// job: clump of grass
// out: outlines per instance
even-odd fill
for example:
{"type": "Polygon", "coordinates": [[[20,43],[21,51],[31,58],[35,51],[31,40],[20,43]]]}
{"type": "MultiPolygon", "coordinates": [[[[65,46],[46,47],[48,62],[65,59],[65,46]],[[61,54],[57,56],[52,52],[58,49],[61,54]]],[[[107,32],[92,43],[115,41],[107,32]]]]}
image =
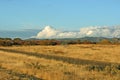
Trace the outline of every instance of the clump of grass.
{"type": "Polygon", "coordinates": [[[120,65],[116,64],[112,64],[107,66],[97,65],[87,65],[85,68],[86,70],[91,71],[95,71],[100,72],[101,71],[107,74],[114,75],[120,74],[120,65]]]}
{"type": "Polygon", "coordinates": [[[70,71],[66,71],[62,74],[64,74],[63,80],[79,80],[79,76],[74,73],[76,72],[70,71]]]}
{"type": "Polygon", "coordinates": [[[101,65],[102,66],[98,65],[87,65],[86,68],[86,70],[91,71],[99,71],[97,72],[102,71],[103,71],[105,67],[101,65]]]}
{"type": "Polygon", "coordinates": [[[64,52],[59,50],[52,51],[56,54],[64,54],[64,52]]]}
{"type": "Polygon", "coordinates": [[[2,68],[2,64],[0,64],[0,68],[2,68]]]}
{"type": "Polygon", "coordinates": [[[111,74],[111,75],[115,75],[120,73],[120,65],[114,64],[110,65],[112,66],[106,66],[105,68],[105,72],[111,74]]]}
{"type": "Polygon", "coordinates": [[[65,71],[64,74],[67,75],[73,75],[74,73],[69,71],[65,71]]]}
{"type": "Polygon", "coordinates": [[[27,63],[29,62],[24,62],[27,66],[33,69],[42,69],[46,67],[44,66],[37,61],[38,62],[31,62],[27,63]]]}

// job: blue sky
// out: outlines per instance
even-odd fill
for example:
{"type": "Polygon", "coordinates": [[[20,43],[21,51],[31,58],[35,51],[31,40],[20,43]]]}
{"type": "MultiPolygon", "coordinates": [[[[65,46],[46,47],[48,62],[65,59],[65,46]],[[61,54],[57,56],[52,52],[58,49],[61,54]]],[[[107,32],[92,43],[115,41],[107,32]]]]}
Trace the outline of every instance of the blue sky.
{"type": "Polygon", "coordinates": [[[65,29],[76,30],[82,28],[80,27],[95,26],[106,26],[120,25],[120,0],[0,0],[0,30],[12,30],[31,29],[40,29],[47,25],[50,25],[58,29],[65,29]]]}

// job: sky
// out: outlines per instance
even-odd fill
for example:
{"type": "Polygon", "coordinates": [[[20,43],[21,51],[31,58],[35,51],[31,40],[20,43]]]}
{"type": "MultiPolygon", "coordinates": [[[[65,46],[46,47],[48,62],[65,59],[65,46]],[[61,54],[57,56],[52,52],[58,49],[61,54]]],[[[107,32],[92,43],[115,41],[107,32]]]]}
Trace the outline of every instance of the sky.
{"type": "Polygon", "coordinates": [[[39,29],[43,28],[48,25],[52,26],[55,28],[60,29],[71,30],[75,30],[79,29],[83,27],[92,26],[109,26],[120,25],[120,0],[0,0],[0,30],[14,30],[33,29],[39,29]]]}

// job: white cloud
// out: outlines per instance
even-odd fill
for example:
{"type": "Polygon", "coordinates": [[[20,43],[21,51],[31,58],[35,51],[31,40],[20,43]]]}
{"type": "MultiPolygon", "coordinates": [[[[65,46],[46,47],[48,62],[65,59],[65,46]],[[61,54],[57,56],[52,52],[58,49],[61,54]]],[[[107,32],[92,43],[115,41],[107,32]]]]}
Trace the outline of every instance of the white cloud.
{"type": "Polygon", "coordinates": [[[77,32],[62,32],[60,33],[55,37],[60,38],[73,38],[77,37],[77,32]]]}
{"type": "Polygon", "coordinates": [[[46,26],[44,29],[37,34],[36,38],[51,38],[56,36],[56,34],[60,31],[58,31],[54,29],[49,26],[46,26]]]}
{"type": "Polygon", "coordinates": [[[85,34],[90,35],[94,32],[93,31],[89,31],[85,34]]]}
{"type": "Polygon", "coordinates": [[[64,31],[59,31],[55,29],[51,28],[53,27],[48,26],[47,25],[44,29],[37,34],[36,38],[79,38],[88,36],[89,37],[116,37],[120,38],[120,26],[112,27],[108,27],[104,26],[102,27],[98,26],[94,27],[93,26],[89,27],[81,28],[80,31],[72,32],[73,31],[62,32],[64,31]]]}

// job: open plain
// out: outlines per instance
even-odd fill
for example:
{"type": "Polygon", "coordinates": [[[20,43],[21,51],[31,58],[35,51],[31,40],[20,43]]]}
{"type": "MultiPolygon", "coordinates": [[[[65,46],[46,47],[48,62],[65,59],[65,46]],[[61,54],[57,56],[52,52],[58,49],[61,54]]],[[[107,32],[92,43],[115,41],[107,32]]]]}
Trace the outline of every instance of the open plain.
{"type": "Polygon", "coordinates": [[[77,45],[66,45],[46,46],[18,46],[4,47],[0,47],[0,80],[119,80],[120,78],[120,45],[110,45],[90,44],[81,44],[77,45]]]}

